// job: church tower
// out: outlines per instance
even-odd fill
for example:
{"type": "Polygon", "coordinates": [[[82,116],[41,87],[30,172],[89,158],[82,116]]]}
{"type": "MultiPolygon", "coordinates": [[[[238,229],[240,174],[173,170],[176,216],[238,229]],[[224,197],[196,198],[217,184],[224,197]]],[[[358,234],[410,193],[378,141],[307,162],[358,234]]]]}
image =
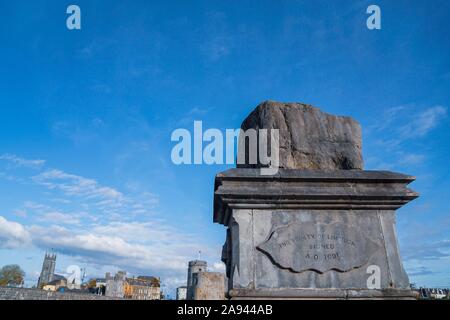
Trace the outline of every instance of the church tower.
{"type": "Polygon", "coordinates": [[[56,261],[56,254],[50,254],[46,253],[45,256],[40,276],[38,282],[38,288],[40,288],[53,280],[54,276],[56,261]]]}

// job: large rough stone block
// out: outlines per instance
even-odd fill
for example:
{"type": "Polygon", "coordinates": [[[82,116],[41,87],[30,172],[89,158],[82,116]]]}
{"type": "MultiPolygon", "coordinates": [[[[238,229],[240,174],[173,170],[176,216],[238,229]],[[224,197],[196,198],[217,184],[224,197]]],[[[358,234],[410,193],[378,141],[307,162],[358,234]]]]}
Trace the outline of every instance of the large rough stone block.
{"type": "MultiPolygon", "coordinates": [[[[282,103],[271,101],[266,101],[257,106],[255,110],[243,121],[241,129],[279,129],[280,144],[279,168],[291,169],[340,170],[363,169],[361,127],[356,121],[349,117],[337,116],[328,114],[313,106],[300,103],[282,103]]],[[[237,167],[259,167],[259,165],[253,165],[245,164],[237,167]]]]}

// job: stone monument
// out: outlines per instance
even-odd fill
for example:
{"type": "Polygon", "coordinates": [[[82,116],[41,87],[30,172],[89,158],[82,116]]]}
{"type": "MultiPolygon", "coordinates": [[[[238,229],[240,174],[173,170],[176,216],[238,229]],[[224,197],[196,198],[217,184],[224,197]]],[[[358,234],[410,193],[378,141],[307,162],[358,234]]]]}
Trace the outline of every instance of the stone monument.
{"type": "Polygon", "coordinates": [[[413,299],[417,296],[411,289],[399,253],[395,227],[396,210],[419,195],[406,187],[416,178],[407,175],[385,171],[363,171],[361,128],[359,124],[351,118],[327,114],[312,106],[298,103],[281,103],[268,101],[261,104],[244,120],[241,129],[279,129],[279,171],[274,175],[261,175],[258,164],[249,165],[241,164],[236,168],[217,174],[215,182],[214,207],[214,222],[227,226],[226,242],[223,248],[222,259],[227,266],[228,296],[233,299],[413,299]]]}

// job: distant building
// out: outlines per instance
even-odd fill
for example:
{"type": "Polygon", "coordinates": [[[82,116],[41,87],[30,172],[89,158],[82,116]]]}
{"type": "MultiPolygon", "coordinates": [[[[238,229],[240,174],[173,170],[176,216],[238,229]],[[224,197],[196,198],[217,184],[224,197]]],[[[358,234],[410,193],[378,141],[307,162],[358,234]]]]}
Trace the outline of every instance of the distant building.
{"type": "Polygon", "coordinates": [[[104,278],[99,278],[95,279],[95,284],[94,293],[98,295],[105,295],[106,291],[107,282],[106,277],[104,278]]]}
{"type": "Polygon", "coordinates": [[[139,276],[135,279],[149,283],[156,286],[160,286],[160,279],[158,277],[150,276],[139,276]]]}
{"type": "Polygon", "coordinates": [[[424,288],[420,287],[422,288],[416,289],[420,295],[420,299],[443,299],[450,298],[450,289],[434,288],[424,288]]]}
{"type": "Polygon", "coordinates": [[[105,293],[106,297],[123,298],[137,300],[161,300],[160,280],[159,278],[150,276],[142,276],[130,278],[126,278],[126,271],[118,271],[114,277],[107,273],[105,279],[98,279],[96,279],[96,288],[95,293],[100,294],[103,284],[103,280],[106,288],[105,293]]]}
{"type": "Polygon", "coordinates": [[[38,282],[37,286],[38,288],[42,288],[47,284],[48,284],[54,280],[54,275],[56,263],[56,254],[47,254],[46,252],[44,259],[42,268],[38,282]]]}
{"type": "Polygon", "coordinates": [[[187,288],[187,294],[186,299],[189,300],[194,300],[193,282],[193,278],[195,273],[202,272],[206,272],[207,270],[207,262],[205,261],[198,260],[194,260],[189,262],[188,267],[187,288]]]}
{"type": "Polygon", "coordinates": [[[192,289],[193,295],[192,300],[225,300],[225,275],[221,273],[215,272],[198,272],[193,274],[192,289]]]}
{"type": "Polygon", "coordinates": [[[182,287],[178,287],[176,293],[176,299],[179,300],[186,300],[187,298],[187,287],[185,286],[180,286],[182,287]]]}
{"type": "Polygon", "coordinates": [[[126,272],[124,271],[118,271],[114,277],[112,277],[108,274],[107,273],[106,282],[106,288],[105,295],[108,297],[123,298],[125,294],[124,288],[126,277],[126,272]]]}
{"type": "Polygon", "coordinates": [[[58,275],[54,274],[53,277],[54,279],[48,283],[44,285],[43,285],[42,289],[46,291],[52,291],[54,292],[60,290],[60,288],[64,288],[67,287],[67,279],[63,276],[58,275]]]}
{"type": "Polygon", "coordinates": [[[431,297],[434,299],[443,299],[447,297],[447,294],[444,289],[440,289],[438,288],[436,289],[431,289],[431,297]]]}
{"type": "Polygon", "coordinates": [[[124,284],[124,297],[128,299],[139,300],[161,300],[160,280],[158,278],[145,276],[140,276],[136,278],[127,278],[124,284]]]}

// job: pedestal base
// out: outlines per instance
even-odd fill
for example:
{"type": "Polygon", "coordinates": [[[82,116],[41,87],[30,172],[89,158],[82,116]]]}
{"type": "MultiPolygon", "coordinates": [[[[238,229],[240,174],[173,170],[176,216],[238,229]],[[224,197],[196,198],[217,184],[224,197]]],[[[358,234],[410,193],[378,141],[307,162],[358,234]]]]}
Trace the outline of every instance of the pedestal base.
{"type": "Polygon", "coordinates": [[[373,171],[325,171],[281,170],[277,176],[260,176],[257,169],[233,169],[218,175],[216,179],[215,204],[215,221],[228,227],[226,244],[223,249],[222,260],[227,264],[228,288],[229,296],[233,299],[416,299],[416,294],[410,290],[409,280],[401,262],[395,229],[395,210],[418,196],[405,186],[415,178],[397,173],[373,171]]]}
{"type": "Polygon", "coordinates": [[[229,298],[232,300],[365,300],[369,299],[382,300],[416,300],[419,294],[411,290],[385,289],[381,290],[344,289],[254,289],[234,289],[229,292],[229,298]]]}

